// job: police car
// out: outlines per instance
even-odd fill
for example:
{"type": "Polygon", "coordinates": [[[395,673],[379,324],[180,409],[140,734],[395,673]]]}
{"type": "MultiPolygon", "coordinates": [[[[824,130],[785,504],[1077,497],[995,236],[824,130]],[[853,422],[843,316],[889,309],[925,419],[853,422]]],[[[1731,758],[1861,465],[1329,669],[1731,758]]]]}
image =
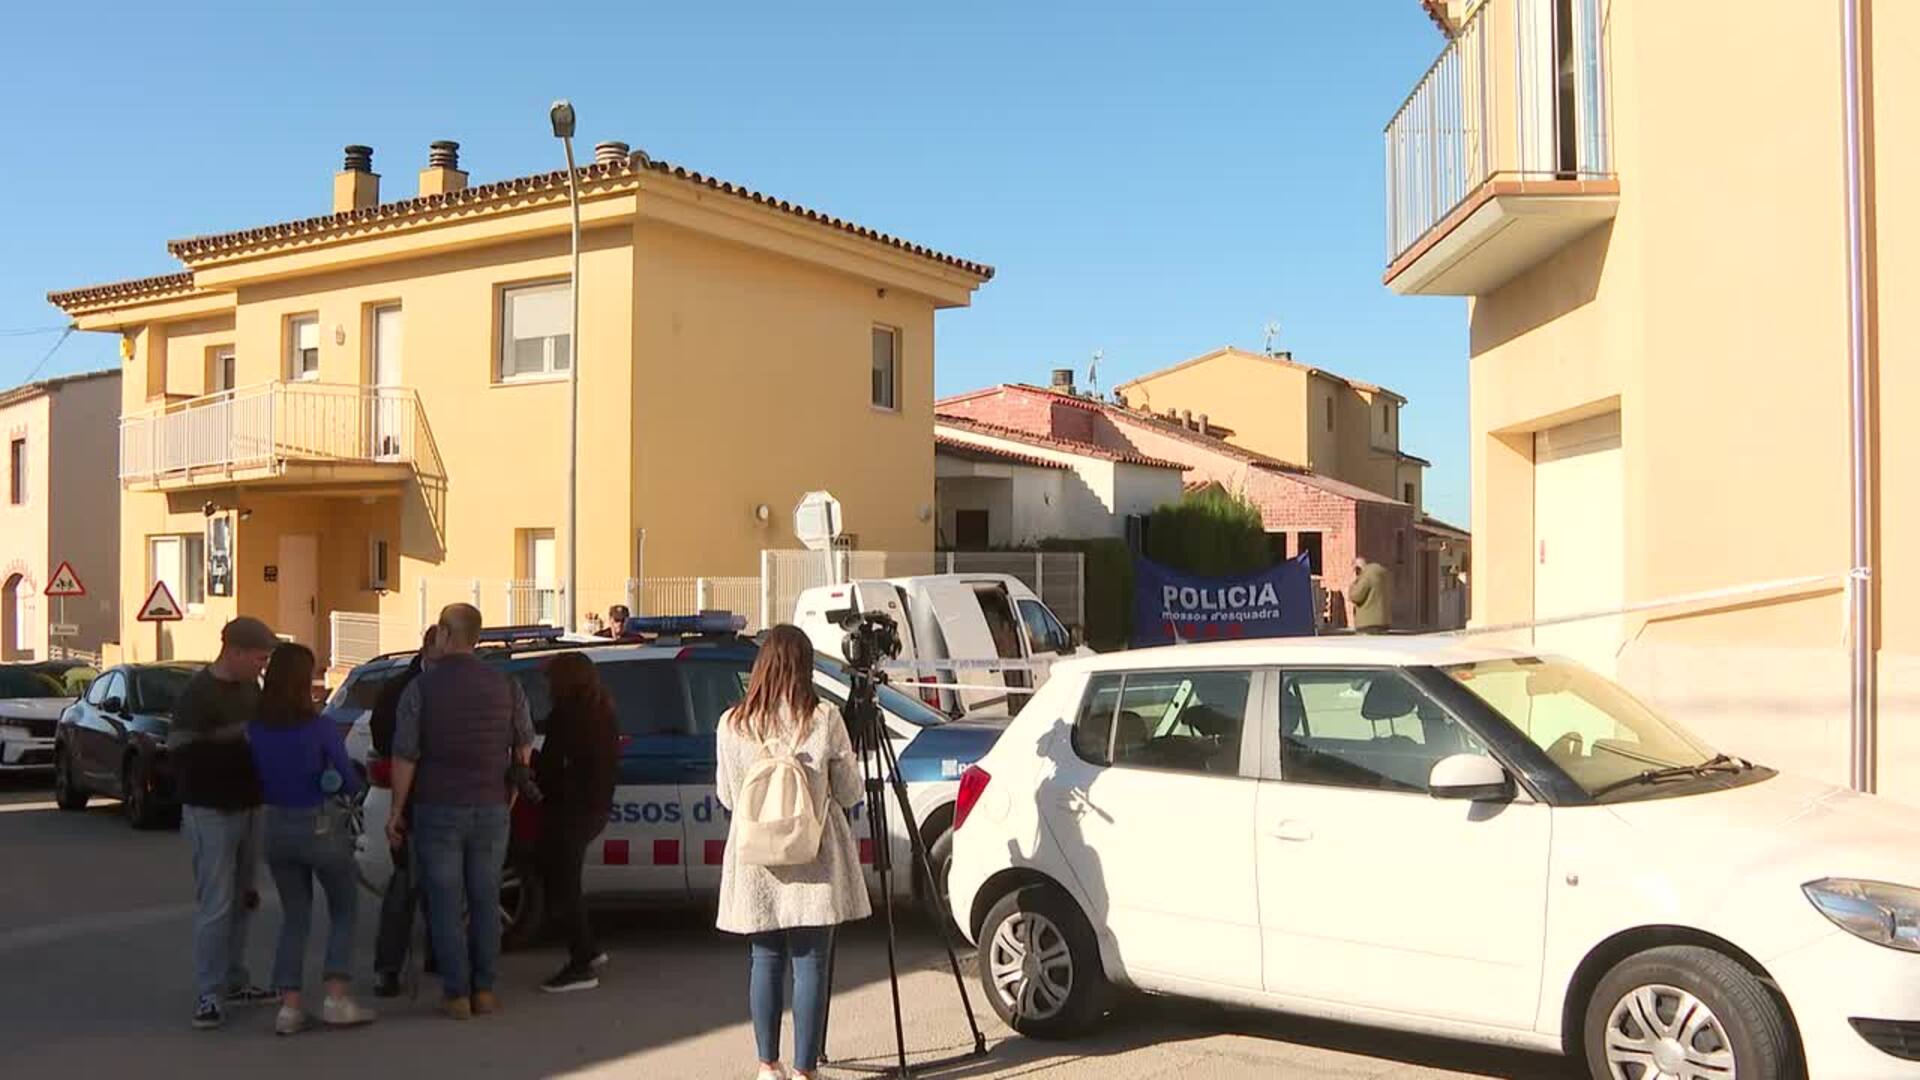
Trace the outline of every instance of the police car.
{"type": "MultiPolygon", "coordinates": [[[[719,717],[743,697],[758,645],[736,632],[742,621],[726,613],[635,619],[627,626],[629,639],[592,646],[560,640],[558,631],[529,632],[507,641],[496,634],[477,653],[517,680],[527,695],[537,733],[543,733],[550,703],[545,664],[560,651],[580,651],[594,662],[615,705],[620,733],[619,779],[609,824],[587,853],[582,883],[590,897],[671,902],[705,901],[717,895],[729,816],[715,795],[716,730],[719,717]]],[[[912,863],[905,823],[890,800],[886,834],[891,840],[895,894],[944,917],[946,865],[959,775],[991,746],[1007,723],[1004,716],[953,721],[912,696],[882,686],[878,695],[917,822],[936,865],[933,887],[905,869],[912,863]]],[[[544,917],[543,888],[528,870],[538,835],[537,808],[518,805],[502,899],[508,943],[521,944],[537,931],[544,917]]],[[[391,802],[391,764],[375,755],[366,761],[370,780],[357,854],[363,882],[382,888],[393,870],[383,833],[391,802]]],[[[849,686],[840,660],[821,654],[815,664],[816,693],[834,705],[844,704],[849,686]]],[[[402,654],[372,660],[348,678],[383,682],[403,671],[410,657],[402,654]]],[[[862,862],[871,868],[873,853],[865,803],[851,811],[862,862]]],[[[877,889],[878,877],[869,869],[869,884],[877,889]]]]}

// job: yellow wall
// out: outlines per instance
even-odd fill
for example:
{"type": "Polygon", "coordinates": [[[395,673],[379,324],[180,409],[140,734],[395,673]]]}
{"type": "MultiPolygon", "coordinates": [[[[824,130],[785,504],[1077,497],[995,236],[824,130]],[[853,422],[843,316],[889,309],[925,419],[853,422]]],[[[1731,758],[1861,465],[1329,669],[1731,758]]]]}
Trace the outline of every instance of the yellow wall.
{"type": "MultiPolygon", "coordinates": [[[[1846,258],[1838,10],[1794,18],[1756,18],[1737,0],[1678,5],[1612,0],[1608,25],[1613,147],[1621,191],[1617,218],[1470,305],[1475,620],[1491,623],[1557,613],[1533,611],[1531,432],[1614,407],[1621,411],[1625,496],[1621,520],[1594,524],[1622,532],[1628,602],[1804,575],[1844,573],[1849,564],[1846,258]]],[[[1910,689],[1920,664],[1920,503],[1903,496],[1899,468],[1920,458],[1920,433],[1897,421],[1920,396],[1920,379],[1900,359],[1920,343],[1920,317],[1896,299],[1920,288],[1920,217],[1899,195],[1920,179],[1920,154],[1905,135],[1919,118],[1920,74],[1896,61],[1920,35],[1920,9],[1883,0],[1872,4],[1878,301],[1878,539],[1883,677],[1882,790],[1920,798],[1920,703],[1910,689]]],[[[1843,780],[1847,693],[1841,595],[1836,587],[1791,600],[1627,621],[1620,654],[1622,676],[1721,742],[1773,762],[1843,780]]]]}

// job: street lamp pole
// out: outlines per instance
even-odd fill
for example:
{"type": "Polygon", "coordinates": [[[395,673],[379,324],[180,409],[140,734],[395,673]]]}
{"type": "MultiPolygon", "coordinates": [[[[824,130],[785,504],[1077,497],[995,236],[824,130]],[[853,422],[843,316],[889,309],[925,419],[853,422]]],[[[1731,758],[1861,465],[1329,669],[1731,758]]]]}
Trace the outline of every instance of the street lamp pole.
{"type": "Polygon", "coordinates": [[[579,334],[580,206],[575,162],[571,139],[575,130],[575,112],[569,101],[562,99],[551,105],[550,118],[555,136],[562,140],[566,161],[571,220],[570,314],[568,380],[569,389],[568,464],[566,491],[565,585],[561,607],[561,625],[568,630],[576,629],[579,592],[577,526],[578,522],[579,368],[581,355],[579,334]]]}

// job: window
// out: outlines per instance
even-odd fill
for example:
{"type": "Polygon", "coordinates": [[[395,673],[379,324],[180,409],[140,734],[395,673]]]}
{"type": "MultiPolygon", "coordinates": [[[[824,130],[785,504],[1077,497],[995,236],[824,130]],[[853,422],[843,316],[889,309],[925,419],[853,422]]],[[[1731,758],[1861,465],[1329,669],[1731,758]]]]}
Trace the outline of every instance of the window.
{"type": "Polygon", "coordinates": [[[1395,559],[1397,564],[1405,564],[1407,557],[1407,539],[1406,534],[1403,530],[1395,532],[1395,559]]]}
{"type": "Polygon", "coordinates": [[[114,681],[118,676],[118,671],[111,671],[91,681],[84,696],[87,703],[97,707],[103,705],[114,681]]]}
{"type": "Polygon", "coordinates": [[[566,373],[571,364],[571,292],[566,281],[504,289],[502,295],[502,333],[498,375],[503,380],[545,377],[566,373]]]}
{"type": "Polygon", "coordinates": [[[1275,563],[1285,561],[1288,557],[1288,534],[1283,531],[1266,534],[1267,538],[1269,553],[1275,563]]]}
{"type": "Polygon", "coordinates": [[[979,509],[962,509],[955,512],[955,547],[960,550],[984,550],[990,545],[990,511],[979,509]]]}
{"type": "Polygon", "coordinates": [[[133,693],[130,705],[141,713],[169,714],[195,673],[191,669],[175,667],[147,667],[134,670],[130,680],[133,693]]]}
{"type": "Polygon", "coordinates": [[[1334,419],[1335,413],[1335,405],[1331,396],[1324,398],[1325,414],[1325,420],[1326,430],[1331,433],[1334,429],[1335,423],[1334,419]]]}
{"type": "Polygon", "coordinates": [[[210,351],[208,380],[210,392],[219,393],[235,389],[236,375],[236,356],[234,348],[230,346],[219,346],[210,351]]]}
{"type": "Polygon", "coordinates": [[[1190,672],[1134,672],[1093,676],[1071,739],[1079,756],[1095,764],[1229,775],[1239,774],[1241,736],[1251,684],[1250,671],[1194,671],[1190,672]]]}
{"type": "Polygon", "coordinates": [[[1411,505],[1417,505],[1415,485],[1410,482],[1403,484],[1403,501],[1411,505]]]}
{"type": "Polygon", "coordinates": [[[390,586],[391,558],[391,545],[387,538],[380,536],[370,537],[369,546],[368,589],[386,591],[390,586]]]}
{"type": "Polygon", "coordinates": [[[1322,533],[1315,531],[1300,531],[1298,535],[1298,553],[1307,555],[1311,574],[1317,576],[1323,574],[1322,533]]]}
{"type": "Polygon", "coordinates": [[[614,703],[620,732],[629,735],[690,735],[693,730],[687,711],[686,698],[673,664],[659,661],[628,661],[599,665],[599,672],[614,703]]]}
{"type": "Polygon", "coordinates": [[[744,698],[751,674],[751,666],[749,662],[713,660],[688,662],[677,665],[686,682],[692,706],[692,715],[695,734],[709,735],[717,731],[720,717],[744,698]]]}
{"type": "Polygon", "coordinates": [[[893,410],[898,408],[899,342],[898,331],[890,327],[874,326],[871,335],[871,404],[878,408],[893,410]]]}
{"type": "Polygon", "coordinates": [[[1391,419],[1392,418],[1391,407],[1383,404],[1381,409],[1382,421],[1382,433],[1390,433],[1392,428],[1391,419]]]}
{"type": "Polygon", "coordinates": [[[24,436],[11,439],[9,459],[9,502],[13,505],[24,505],[26,501],[27,477],[27,444],[24,436]]]}
{"type": "Polygon", "coordinates": [[[98,704],[104,707],[111,701],[116,701],[124,708],[127,703],[127,690],[125,673],[119,670],[114,670],[97,682],[101,687],[98,704]]]}
{"type": "Polygon", "coordinates": [[[359,710],[371,711],[375,708],[382,693],[392,680],[407,670],[403,664],[381,669],[368,671],[352,679],[341,688],[331,706],[359,710]]]}
{"type": "Polygon", "coordinates": [[[1125,537],[1129,550],[1142,555],[1146,552],[1148,543],[1150,519],[1149,515],[1131,514],[1125,517],[1125,537]]]}
{"type": "Polygon", "coordinates": [[[205,534],[186,534],[150,537],[148,549],[148,576],[150,581],[164,582],[176,603],[193,609],[204,603],[205,595],[205,534]]]}
{"type": "Polygon", "coordinates": [[[1017,604],[1034,653],[1066,654],[1073,650],[1071,637],[1044,604],[1032,600],[1022,599],[1017,604]]]}
{"type": "Polygon", "coordinates": [[[1282,779],[1288,782],[1406,792],[1426,792],[1431,769],[1438,761],[1458,753],[1486,754],[1478,740],[1400,672],[1380,670],[1293,671],[1283,675],[1280,709],[1282,779]]]}
{"type": "Polygon", "coordinates": [[[516,561],[518,580],[512,589],[513,597],[509,618],[513,624],[551,623],[557,616],[557,550],[554,529],[521,529],[516,532],[517,543],[516,561]]]}
{"type": "Polygon", "coordinates": [[[303,316],[290,319],[288,325],[289,354],[288,359],[288,378],[292,380],[313,380],[319,377],[320,330],[317,316],[303,316]]]}

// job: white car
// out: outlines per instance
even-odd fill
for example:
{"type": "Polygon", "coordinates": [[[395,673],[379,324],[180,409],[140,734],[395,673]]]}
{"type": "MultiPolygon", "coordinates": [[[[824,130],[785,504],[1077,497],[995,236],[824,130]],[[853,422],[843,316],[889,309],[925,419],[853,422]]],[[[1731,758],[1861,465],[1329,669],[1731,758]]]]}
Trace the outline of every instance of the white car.
{"type": "Polygon", "coordinates": [[[994,1009],[1019,1032],[1064,1037],[1095,1023],[1113,986],[1578,1056],[1598,1078],[1920,1077],[1920,834],[1920,816],[1900,806],[1717,753],[1610,682],[1569,661],[1444,639],[1352,637],[1225,643],[1135,651],[1067,662],[960,783],[951,882],[954,917],[980,949],[979,972],[994,1009]]]}

